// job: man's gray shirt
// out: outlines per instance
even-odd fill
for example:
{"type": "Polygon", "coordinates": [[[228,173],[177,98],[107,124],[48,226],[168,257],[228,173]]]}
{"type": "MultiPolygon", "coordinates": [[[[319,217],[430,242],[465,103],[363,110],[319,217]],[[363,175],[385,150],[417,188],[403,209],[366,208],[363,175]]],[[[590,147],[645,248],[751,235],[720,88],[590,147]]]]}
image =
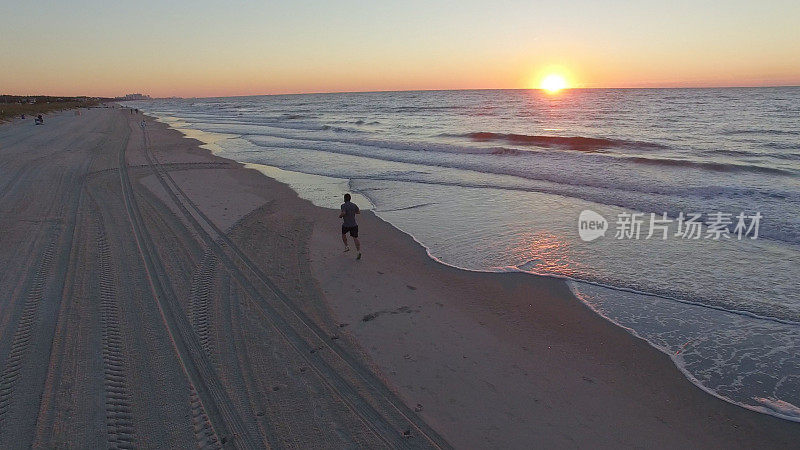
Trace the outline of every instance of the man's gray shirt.
{"type": "Polygon", "coordinates": [[[341,210],[344,214],[343,219],[343,226],[348,227],[354,227],[358,225],[355,218],[356,213],[360,211],[357,205],[351,202],[346,202],[341,205],[341,210]]]}

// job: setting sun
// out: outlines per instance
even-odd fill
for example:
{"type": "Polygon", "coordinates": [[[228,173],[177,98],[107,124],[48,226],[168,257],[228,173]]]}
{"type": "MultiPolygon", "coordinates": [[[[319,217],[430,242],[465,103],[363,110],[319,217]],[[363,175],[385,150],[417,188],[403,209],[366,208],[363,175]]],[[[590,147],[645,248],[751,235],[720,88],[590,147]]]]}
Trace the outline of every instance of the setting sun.
{"type": "Polygon", "coordinates": [[[562,76],[558,74],[549,74],[544,78],[540,84],[540,89],[544,90],[550,93],[554,93],[566,88],[567,84],[566,79],[562,76]]]}

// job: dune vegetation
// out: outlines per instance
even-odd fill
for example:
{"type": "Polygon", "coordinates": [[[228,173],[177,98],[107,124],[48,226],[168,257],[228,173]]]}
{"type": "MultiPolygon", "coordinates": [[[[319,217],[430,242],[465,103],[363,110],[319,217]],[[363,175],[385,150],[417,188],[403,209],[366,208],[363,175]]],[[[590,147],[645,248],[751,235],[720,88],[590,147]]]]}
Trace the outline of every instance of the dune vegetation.
{"type": "Polygon", "coordinates": [[[89,97],[63,97],[41,96],[22,96],[0,95],[0,121],[7,121],[15,118],[19,118],[23,115],[28,116],[34,116],[38,114],[46,114],[52,112],[76,108],[96,106],[106,99],[89,97]]]}

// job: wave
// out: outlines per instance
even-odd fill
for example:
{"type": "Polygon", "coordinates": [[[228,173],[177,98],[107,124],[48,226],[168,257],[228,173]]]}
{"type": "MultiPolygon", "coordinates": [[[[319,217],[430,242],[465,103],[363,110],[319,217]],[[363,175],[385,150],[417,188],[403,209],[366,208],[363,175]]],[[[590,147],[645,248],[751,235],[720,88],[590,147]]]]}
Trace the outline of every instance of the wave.
{"type": "Polygon", "coordinates": [[[800,150],[800,143],[790,143],[770,142],[762,144],[766,147],[775,149],[780,150],[800,150]]]}
{"type": "Polygon", "coordinates": [[[464,106],[453,105],[451,106],[437,106],[419,105],[414,106],[403,106],[385,107],[380,109],[386,112],[406,113],[415,112],[438,111],[445,111],[460,110],[464,109],[464,106]]]}
{"type": "Polygon", "coordinates": [[[721,156],[744,157],[749,157],[760,156],[760,155],[747,151],[734,150],[720,149],[715,149],[701,152],[702,154],[712,156],[723,155],[721,156]]]}
{"type": "MultiPolygon", "coordinates": [[[[392,141],[387,142],[357,139],[346,139],[354,145],[339,145],[345,139],[323,142],[316,140],[296,140],[286,137],[279,139],[262,136],[246,136],[243,142],[264,150],[287,149],[294,151],[313,151],[354,156],[389,162],[423,165],[437,170],[450,169],[475,173],[446,182],[438,177],[398,177],[397,173],[359,174],[358,178],[454,185],[466,187],[491,188],[540,192],[579,198],[590,201],[645,211],[653,209],[660,211],[677,211],[668,199],[677,197],[685,199],[692,198],[698,201],[713,198],[728,202],[738,201],[772,204],[777,200],[796,204],[800,199],[792,190],[774,188],[763,192],[752,187],[693,185],[685,188],[679,185],[644,183],[634,178],[587,178],[587,168],[566,153],[555,155],[542,152],[516,151],[525,155],[508,156],[492,156],[485,148],[466,149],[446,145],[442,147],[392,141]],[[443,158],[436,153],[470,152],[479,157],[482,153],[485,158],[443,158]],[[552,168],[566,165],[572,168],[567,174],[552,168]],[[407,151],[391,151],[400,147],[407,151]]],[[[614,167],[633,166],[644,163],[656,167],[679,166],[671,170],[690,170],[679,165],[698,165],[691,161],[659,161],[647,160],[633,161],[629,158],[604,154],[578,154],[595,159],[591,167],[601,168],[613,163],[614,167]]],[[[763,226],[761,233],[764,237],[796,245],[800,240],[800,223],[778,223],[763,226]]],[[[231,149],[238,148],[229,155],[235,159],[246,158],[246,162],[274,165],[274,161],[261,160],[259,152],[241,152],[238,144],[232,143],[231,149]]],[[[346,170],[342,172],[314,171],[320,175],[348,178],[354,175],[346,170]]],[[[729,168],[718,166],[718,170],[742,170],[740,166],[729,168]]],[[[503,153],[504,149],[495,149],[494,152],[503,153]]],[[[701,163],[695,170],[703,171],[701,163]]],[[[701,173],[690,177],[706,176],[701,173]]]]}
{"type": "Polygon", "coordinates": [[[749,172],[770,174],[783,175],[795,175],[794,171],[772,167],[756,165],[752,165],[725,163],[705,161],[697,161],[660,158],[631,157],[626,159],[641,164],[656,165],[678,167],[696,168],[720,172],[749,172]]]}
{"type": "Polygon", "coordinates": [[[766,129],[738,129],[736,130],[726,130],[721,132],[721,134],[734,136],[737,135],[764,134],[774,135],[795,136],[800,135],[800,130],[788,130],[766,129]]]}
{"type": "Polygon", "coordinates": [[[343,127],[339,127],[328,125],[322,125],[319,130],[331,131],[339,133],[341,132],[348,133],[362,133],[363,131],[361,130],[343,127]]]}
{"type": "MultiPolygon", "coordinates": [[[[413,142],[355,136],[363,135],[366,131],[355,128],[324,125],[318,123],[286,122],[281,123],[256,121],[248,122],[219,120],[204,122],[208,125],[225,125],[223,130],[214,131],[236,134],[260,147],[283,147],[287,145],[274,142],[274,138],[294,141],[293,147],[304,141],[330,145],[338,143],[389,150],[483,155],[510,156],[539,153],[533,149],[528,150],[497,146],[488,147],[450,144],[426,141],[413,142]],[[309,135],[301,136],[278,132],[273,130],[310,131],[326,131],[336,133],[338,137],[309,135]],[[250,130],[247,126],[266,127],[272,130],[250,130]]],[[[512,145],[551,148],[565,148],[586,153],[603,153],[602,148],[669,148],[659,143],[615,139],[575,136],[571,137],[536,135],[506,134],[487,132],[475,132],[464,134],[439,134],[443,137],[469,137],[477,143],[504,141],[512,145]]],[[[625,162],[655,166],[696,169],[718,172],[745,172],[788,176],[797,175],[797,171],[764,165],[690,160],[665,157],[643,157],[606,154],[598,157],[609,158],[609,162],[625,162]]],[[[792,154],[762,154],[733,150],[718,150],[700,153],[740,157],[748,156],[753,157],[764,156],[793,161],[792,154]]],[[[353,153],[340,148],[334,149],[326,146],[324,150],[339,153],[353,153]]],[[[398,155],[390,159],[402,162],[409,162],[398,155]]],[[[376,154],[365,155],[358,152],[354,153],[374,158],[376,154]]]]}
{"type": "Polygon", "coordinates": [[[367,121],[363,119],[360,119],[356,120],[333,120],[329,123],[344,124],[367,125],[377,125],[381,123],[378,121],[367,121]]]}
{"type": "MultiPolygon", "coordinates": [[[[305,147],[301,141],[317,143],[321,148],[314,146],[312,149],[338,153],[342,153],[401,162],[422,162],[415,159],[408,160],[399,153],[390,157],[373,153],[364,153],[334,145],[338,143],[385,150],[396,150],[423,153],[447,153],[504,156],[528,155],[532,158],[535,154],[544,155],[540,152],[521,150],[505,147],[477,147],[427,142],[401,142],[390,140],[370,138],[320,137],[307,136],[302,138],[296,136],[273,132],[269,134],[239,134],[253,144],[260,147],[285,147],[292,148],[305,147]],[[276,143],[273,138],[286,139],[287,143],[276,143]]],[[[744,164],[652,157],[640,157],[605,154],[593,156],[606,159],[610,163],[625,162],[644,165],[703,170],[726,173],[742,172],[789,176],[796,176],[797,172],[793,170],[754,164],[744,164]]],[[[503,172],[503,174],[527,177],[518,173],[503,172]]],[[[283,128],[270,125],[271,128],[283,128]]]]}
{"type": "Polygon", "coordinates": [[[773,154],[765,155],[763,156],[768,156],[774,158],[787,160],[800,161],[800,154],[796,153],[784,153],[780,154],[773,154]]]}
{"type": "MultiPolygon", "coordinates": [[[[751,158],[772,158],[784,160],[800,160],[800,154],[796,153],[768,153],[748,151],[738,150],[717,149],[715,150],[711,150],[700,152],[701,155],[716,156],[725,156],[751,158]]],[[[797,145],[791,148],[800,148],[797,145]]],[[[770,146],[768,143],[766,146],[770,146]]]]}
{"type": "MultiPolygon", "coordinates": [[[[226,131],[222,130],[218,132],[235,134],[260,147],[285,147],[294,148],[310,142],[325,145],[345,144],[384,150],[395,150],[407,152],[428,153],[442,153],[488,155],[516,155],[534,152],[498,146],[488,147],[481,147],[429,142],[408,142],[368,137],[349,137],[347,133],[335,136],[300,136],[278,132],[266,132],[250,133],[233,129],[226,131]],[[275,138],[297,143],[287,144],[278,144],[274,143],[275,138]]],[[[365,133],[361,130],[347,129],[333,129],[327,125],[319,127],[314,127],[313,130],[340,131],[359,133],[365,133]]],[[[285,130],[296,130],[302,128],[273,125],[259,124],[271,128],[285,130]]],[[[322,150],[340,153],[351,153],[340,147],[334,148],[326,147],[322,150]]],[[[360,156],[377,157],[374,155],[368,155],[356,153],[360,156]]],[[[404,159],[397,159],[398,162],[404,162],[404,159]]],[[[301,129],[313,129],[310,127],[301,129]]]]}
{"type": "Polygon", "coordinates": [[[459,137],[467,137],[476,142],[502,141],[514,145],[532,146],[549,148],[556,147],[579,151],[594,152],[611,148],[663,149],[668,147],[658,143],[601,138],[596,138],[579,136],[565,137],[561,136],[531,135],[507,133],[481,132],[472,132],[459,137]]]}
{"type": "MultiPolygon", "coordinates": [[[[574,296],[593,311],[610,322],[624,329],[636,337],[643,340],[659,351],[668,356],[676,366],[695,386],[716,397],[744,408],[795,422],[800,422],[800,408],[787,401],[776,398],[773,390],[773,396],[766,397],[752,396],[752,392],[741,392],[731,389],[731,385],[741,384],[733,380],[720,377],[716,381],[708,378],[707,358],[697,358],[697,349],[694,363],[688,361],[681,353],[683,347],[675,351],[674,346],[677,341],[672,337],[661,335],[645,328],[636,327],[631,323],[626,323],[618,317],[614,317],[609,311],[596,302],[593,295],[583,292],[581,285],[591,286],[591,284],[573,280],[567,283],[574,296]],[[702,362],[698,368],[698,361],[702,362]]],[[[740,365],[736,366],[737,378],[741,379],[745,376],[758,376],[760,387],[768,389],[773,386],[765,386],[765,379],[777,382],[773,385],[775,389],[782,384],[785,377],[779,382],[781,367],[775,367],[776,362],[756,357],[748,360],[748,369],[744,368],[740,365]]],[[[736,348],[725,348],[725,344],[715,349],[713,343],[705,348],[705,352],[729,354],[736,353],[736,348]]],[[[796,322],[785,323],[778,321],[774,326],[781,327],[769,334],[779,334],[784,325],[788,327],[787,333],[793,333],[792,328],[800,324],[796,322]]],[[[726,372],[725,362],[718,362],[724,358],[718,358],[713,371],[726,372]]],[[[690,343],[705,344],[705,339],[695,338],[688,339],[684,346],[690,343]]],[[[686,301],[687,308],[694,306],[706,309],[707,305],[686,301]]],[[[740,315],[738,311],[719,309],[722,314],[740,315]]],[[[643,297],[656,297],[644,292],[640,293],[632,292],[643,297]]],[[[764,318],[750,317],[753,323],[761,322],[764,318]]],[[[597,285],[612,290],[620,290],[614,287],[597,285]]],[[[783,365],[783,361],[776,363],[783,365]]],[[[743,317],[750,316],[744,313],[743,317]]]]}

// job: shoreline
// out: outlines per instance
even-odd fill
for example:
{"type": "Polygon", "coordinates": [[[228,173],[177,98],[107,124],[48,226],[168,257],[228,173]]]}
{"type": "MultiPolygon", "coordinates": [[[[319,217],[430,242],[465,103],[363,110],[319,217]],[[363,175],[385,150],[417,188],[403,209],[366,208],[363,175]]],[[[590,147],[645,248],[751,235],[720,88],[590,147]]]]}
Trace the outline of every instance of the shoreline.
{"type": "MultiPolygon", "coordinates": [[[[736,403],[719,395],[696,382],[675,362],[667,351],[656,346],[629,329],[616,323],[591,307],[584,301],[573,294],[570,288],[571,301],[577,306],[584,309],[606,325],[624,333],[626,337],[646,346],[645,352],[655,352],[657,357],[666,359],[674,372],[685,383],[700,394],[716,401],[722,402],[729,407],[762,417],[774,419],[793,427],[795,422],[792,418],[783,416],[777,413],[772,413],[766,410],[762,411],[736,403]]],[[[523,271],[513,272],[496,272],[465,269],[441,261],[430,253],[429,249],[414,237],[406,232],[395,227],[383,219],[374,216],[374,219],[383,223],[391,229],[393,233],[403,235],[422,251],[423,251],[428,262],[461,272],[499,276],[515,274],[536,279],[547,279],[566,284],[570,279],[555,276],[541,275],[523,271]]],[[[259,171],[262,176],[289,189],[296,197],[298,193],[284,182],[278,181],[259,171]]],[[[179,129],[170,127],[168,123],[158,122],[183,135],[179,129]]],[[[297,197],[302,202],[310,202],[310,200],[297,197]]],[[[228,160],[218,155],[213,156],[228,160]]],[[[317,205],[312,208],[322,208],[317,205]]],[[[702,307],[706,305],[696,305],[702,307]]]]}
{"type": "MultiPolygon", "coordinates": [[[[648,290],[600,281],[553,273],[541,272],[521,268],[528,263],[521,263],[517,265],[496,265],[483,268],[466,267],[455,263],[448,262],[432,253],[433,249],[421,241],[409,231],[403,231],[412,235],[416,241],[428,249],[430,257],[443,263],[463,270],[476,271],[496,272],[500,273],[517,271],[534,275],[569,280],[579,283],[624,292],[659,298],[688,305],[712,309],[725,313],[729,313],[785,325],[800,325],[800,321],[782,317],[769,315],[728,306],[713,297],[704,298],[705,302],[693,300],[693,297],[668,290],[648,290]]],[[[217,143],[223,140],[233,138],[241,138],[237,135],[203,131],[195,128],[191,128],[181,119],[171,116],[166,116],[174,121],[155,119],[163,123],[191,138],[196,138],[204,143],[201,147],[211,150],[213,155],[228,158],[220,154],[222,150],[217,143]]],[[[342,183],[351,183],[359,178],[349,179],[296,171],[275,166],[243,161],[242,164],[256,166],[281,171],[298,176],[310,178],[322,178],[336,180],[342,183]]],[[[320,206],[313,197],[297,190],[296,184],[288,177],[284,176],[280,181],[288,184],[299,193],[300,197],[320,206]]],[[[535,193],[560,198],[566,197],[560,193],[534,191],[535,193]]],[[[590,207],[601,206],[590,200],[580,199],[587,201],[590,207]]],[[[770,238],[762,238],[766,241],[773,242],[770,238]]],[[[365,200],[372,202],[371,197],[365,200]]],[[[394,226],[401,230],[399,225],[394,226]]]]}
{"type": "Polygon", "coordinates": [[[147,117],[146,132],[138,126],[142,116],[118,109],[95,109],[82,116],[57,115],[43,127],[2,126],[0,136],[14,142],[0,152],[0,168],[18,170],[21,182],[3,185],[2,200],[10,222],[0,259],[14,269],[0,277],[0,286],[13,294],[7,301],[10,313],[0,321],[0,362],[15,344],[16,322],[28,312],[29,286],[43,280],[49,302],[23,364],[15,393],[3,419],[21,425],[5,429],[0,441],[33,446],[105,446],[119,436],[143,446],[190,446],[201,437],[255,446],[436,446],[440,439],[457,448],[526,448],[537,446],[772,447],[789,447],[800,438],[800,425],[725,402],[695,387],[664,354],[597,314],[574,296],[565,281],[514,273],[471,272],[444,265],[428,257],[425,247],[368,210],[359,217],[365,256],[361,261],[342,251],[336,211],[319,207],[299,197],[289,186],[198,146],[202,143],[147,117]],[[115,433],[117,406],[104,390],[110,363],[115,387],[121,386],[126,423],[115,433]],[[60,256],[50,276],[46,256],[54,246],[60,256]]]}
{"type": "MultiPolygon", "coordinates": [[[[675,359],[676,354],[668,348],[659,345],[643,336],[633,329],[619,323],[598,309],[577,292],[578,285],[588,285],[620,292],[631,293],[679,303],[685,305],[717,311],[724,314],[730,314],[787,325],[800,325],[800,323],[771,317],[765,317],[745,311],[733,310],[718,306],[652,293],[554,274],[538,273],[513,267],[508,268],[484,269],[465,268],[449,263],[434,255],[429,247],[412,234],[397,227],[384,218],[380,218],[396,231],[408,236],[417,245],[424,249],[428,258],[439,264],[467,272],[495,274],[518,273],[547,279],[563,281],[567,284],[575,301],[579,303],[610,324],[627,332],[634,338],[642,341],[653,349],[666,356],[689,382],[707,394],[735,406],[751,411],[791,422],[800,423],[800,416],[785,414],[778,410],[765,406],[754,406],[739,402],[703,385],[684,365],[675,359]]],[[[311,202],[317,207],[326,208],[318,198],[298,190],[303,183],[296,180],[297,177],[307,177],[312,184],[315,178],[335,180],[341,184],[347,184],[349,180],[299,172],[262,164],[240,162],[220,156],[212,149],[218,140],[231,136],[199,131],[194,129],[173,126],[174,122],[164,120],[154,116],[149,116],[154,120],[182,134],[185,138],[197,140],[214,156],[238,163],[257,171],[267,178],[287,186],[303,200],[311,202]],[[276,170],[286,174],[277,179],[268,172],[276,170]],[[204,137],[210,140],[205,142],[204,137]]],[[[359,193],[353,193],[365,201],[370,202],[370,209],[374,208],[369,198],[359,193]]]]}

